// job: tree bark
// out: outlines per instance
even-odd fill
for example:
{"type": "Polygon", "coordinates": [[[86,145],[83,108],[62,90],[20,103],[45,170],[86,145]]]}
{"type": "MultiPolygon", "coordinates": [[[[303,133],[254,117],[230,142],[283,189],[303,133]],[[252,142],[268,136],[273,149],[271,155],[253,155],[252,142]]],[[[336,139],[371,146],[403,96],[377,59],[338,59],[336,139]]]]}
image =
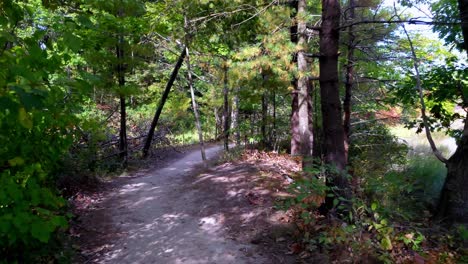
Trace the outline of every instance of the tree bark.
{"type": "MultiPolygon", "coordinates": [[[[314,138],[313,145],[313,158],[314,162],[321,162],[324,158],[323,141],[324,143],[323,136],[323,129],[322,127],[323,123],[321,119],[321,107],[320,90],[313,88],[312,93],[312,108],[315,110],[312,112],[313,128],[312,126],[314,138]]],[[[311,83],[311,86],[314,87],[313,83],[311,83]]]]}
{"type": "Polygon", "coordinates": [[[447,171],[447,176],[440,197],[436,218],[447,220],[450,222],[464,223],[468,223],[468,143],[468,115],[465,119],[465,124],[462,138],[455,152],[446,163],[447,171]]]}
{"type": "Polygon", "coordinates": [[[311,105],[310,98],[310,90],[308,74],[308,64],[306,58],[307,43],[306,42],[306,21],[304,21],[306,14],[306,0],[298,0],[297,19],[298,49],[297,55],[298,81],[297,79],[298,101],[298,118],[299,132],[301,144],[301,150],[300,152],[303,158],[303,170],[312,164],[312,159],[311,161],[313,146],[313,136],[310,124],[312,120],[309,120],[309,109],[311,105]]]}
{"type": "Polygon", "coordinates": [[[223,131],[224,135],[224,150],[228,151],[229,149],[229,132],[230,128],[229,111],[229,97],[228,76],[228,70],[227,63],[225,60],[225,64],[223,68],[224,70],[224,85],[223,92],[224,104],[223,115],[224,127],[223,131]]]}
{"type": "MultiPolygon", "coordinates": [[[[296,77],[293,76],[292,85],[294,89],[291,94],[292,99],[291,108],[290,124],[291,126],[291,144],[290,142],[291,147],[290,154],[293,156],[297,156],[301,154],[301,139],[299,125],[299,116],[298,93],[298,82],[296,77]]],[[[298,26],[296,21],[290,28],[290,36],[291,42],[297,44],[298,42],[298,26]]],[[[290,8],[296,11],[294,15],[292,15],[291,19],[295,19],[297,17],[298,9],[298,0],[294,0],[290,2],[290,8]]],[[[292,59],[293,63],[297,64],[297,53],[294,53],[292,59]]]]}
{"type": "Polygon", "coordinates": [[[188,73],[187,73],[190,90],[192,103],[193,113],[194,111],[195,122],[199,138],[199,142],[200,146],[202,160],[206,162],[205,145],[204,147],[203,132],[201,126],[198,110],[198,104],[197,106],[193,85],[193,80],[191,70],[190,57],[189,53],[188,46],[186,46],[186,57],[187,69],[188,73]]]}
{"type": "Polygon", "coordinates": [[[154,133],[160,117],[162,110],[170,92],[172,86],[176,78],[180,68],[181,67],[186,55],[186,47],[183,47],[182,51],[174,68],[160,100],[155,114],[150,127],[145,143],[143,150],[143,158],[146,158],[148,155],[154,133]]]}
{"type": "Polygon", "coordinates": [[[291,95],[292,95],[291,115],[290,119],[291,127],[291,155],[294,156],[300,155],[301,151],[300,136],[299,130],[299,126],[298,95],[297,89],[294,89],[294,90],[291,95]]]}
{"type": "MultiPolygon", "coordinates": [[[[338,59],[339,37],[340,7],[339,0],[322,0],[322,24],[320,32],[320,57],[319,61],[320,75],[321,106],[324,135],[324,140],[325,162],[330,165],[336,168],[337,172],[329,172],[327,179],[328,186],[334,189],[334,193],[346,199],[350,199],[349,184],[345,172],[347,162],[344,147],[345,137],[338,81],[338,59]]],[[[332,200],[328,199],[327,204],[330,209],[332,200]]]]}

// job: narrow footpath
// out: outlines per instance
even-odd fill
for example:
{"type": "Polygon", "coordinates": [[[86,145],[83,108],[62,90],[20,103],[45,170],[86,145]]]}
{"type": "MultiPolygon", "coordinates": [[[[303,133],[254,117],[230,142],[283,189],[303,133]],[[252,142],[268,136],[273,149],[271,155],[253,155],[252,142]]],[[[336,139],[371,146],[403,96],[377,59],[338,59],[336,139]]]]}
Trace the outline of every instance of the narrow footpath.
{"type": "MultiPolygon", "coordinates": [[[[199,150],[191,150],[182,158],[168,164],[165,168],[141,171],[125,179],[119,179],[112,189],[107,191],[92,207],[79,216],[79,221],[86,231],[80,234],[80,246],[86,263],[160,263],[164,264],[181,263],[295,263],[279,254],[265,254],[263,250],[269,243],[286,240],[279,234],[273,237],[265,231],[265,221],[272,217],[272,206],[268,208],[256,207],[246,201],[245,196],[248,191],[245,187],[233,186],[236,188],[220,189],[215,184],[234,183],[237,179],[224,177],[228,175],[241,176],[249,172],[249,168],[226,167],[226,173],[222,172],[223,168],[216,168],[218,175],[200,174],[201,159],[199,150]],[[243,228],[260,238],[238,239],[231,234],[235,225],[238,230],[243,228]],[[256,224],[264,229],[256,229],[256,224]]],[[[206,153],[209,160],[217,159],[223,149],[219,145],[207,149],[206,153]]]]}

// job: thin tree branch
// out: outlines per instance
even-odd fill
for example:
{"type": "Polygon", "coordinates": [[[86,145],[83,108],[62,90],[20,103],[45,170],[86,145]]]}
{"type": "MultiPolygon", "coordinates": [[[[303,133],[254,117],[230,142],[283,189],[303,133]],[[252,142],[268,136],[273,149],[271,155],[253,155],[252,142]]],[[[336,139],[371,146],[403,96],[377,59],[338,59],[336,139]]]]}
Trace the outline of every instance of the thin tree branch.
{"type": "Polygon", "coordinates": [[[357,25],[366,24],[400,24],[421,25],[461,25],[464,23],[460,22],[449,22],[431,21],[427,21],[411,18],[413,19],[405,20],[400,19],[396,20],[365,20],[359,21],[341,26],[339,29],[343,29],[357,25]]]}
{"type": "Polygon", "coordinates": [[[274,0],[276,1],[273,1],[268,5],[263,8],[259,11],[254,14],[248,18],[238,23],[232,25],[231,28],[233,28],[241,25],[242,24],[247,22],[256,17],[267,10],[270,7],[277,4],[278,0],[274,0]]]}
{"type": "MultiPolygon", "coordinates": [[[[424,101],[422,84],[421,83],[421,79],[419,71],[417,56],[414,48],[413,43],[408,33],[404,24],[401,24],[402,27],[409,43],[413,59],[413,65],[415,70],[416,78],[416,87],[419,93],[419,97],[421,106],[421,113],[426,136],[430,145],[434,155],[443,163],[447,163],[447,160],[438,149],[432,137],[431,132],[429,128],[428,122],[428,118],[426,114],[426,106],[424,101]]],[[[395,12],[396,14],[396,7],[395,12]]]]}

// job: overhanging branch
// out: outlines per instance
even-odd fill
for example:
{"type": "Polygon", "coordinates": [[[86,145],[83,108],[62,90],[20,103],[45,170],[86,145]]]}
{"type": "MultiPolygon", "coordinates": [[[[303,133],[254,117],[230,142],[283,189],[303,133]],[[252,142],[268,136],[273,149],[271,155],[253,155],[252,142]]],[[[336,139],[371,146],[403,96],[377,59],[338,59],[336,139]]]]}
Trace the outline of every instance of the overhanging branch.
{"type": "Polygon", "coordinates": [[[461,25],[464,23],[457,21],[458,22],[453,22],[431,21],[427,21],[418,19],[414,19],[404,20],[398,19],[400,20],[366,20],[358,21],[348,24],[343,25],[338,29],[342,29],[358,25],[365,24],[400,24],[421,25],[445,25],[452,26],[457,25],[461,25]]]}

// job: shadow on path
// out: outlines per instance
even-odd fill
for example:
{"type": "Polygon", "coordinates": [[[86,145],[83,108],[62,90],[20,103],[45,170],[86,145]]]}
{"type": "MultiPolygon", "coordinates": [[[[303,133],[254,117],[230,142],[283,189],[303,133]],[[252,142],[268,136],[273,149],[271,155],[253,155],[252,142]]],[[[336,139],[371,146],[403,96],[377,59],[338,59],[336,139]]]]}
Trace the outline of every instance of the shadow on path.
{"type": "MultiPolygon", "coordinates": [[[[195,150],[164,168],[151,171],[137,173],[137,177],[121,180],[114,188],[103,195],[103,199],[94,205],[93,209],[84,211],[79,218],[81,229],[79,243],[86,263],[294,263],[294,257],[286,255],[287,247],[284,236],[289,230],[288,226],[280,223],[281,214],[273,210],[270,190],[257,188],[253,179],[256,170],[252,165],[226,164],[206,170],[201,174],[197,175],[196,165],[201,163],[199,152],[195,150]]],[[[221,147],[212,147],[207,150],[208,159],[214,159],[219,155],[221,147]]]]}

